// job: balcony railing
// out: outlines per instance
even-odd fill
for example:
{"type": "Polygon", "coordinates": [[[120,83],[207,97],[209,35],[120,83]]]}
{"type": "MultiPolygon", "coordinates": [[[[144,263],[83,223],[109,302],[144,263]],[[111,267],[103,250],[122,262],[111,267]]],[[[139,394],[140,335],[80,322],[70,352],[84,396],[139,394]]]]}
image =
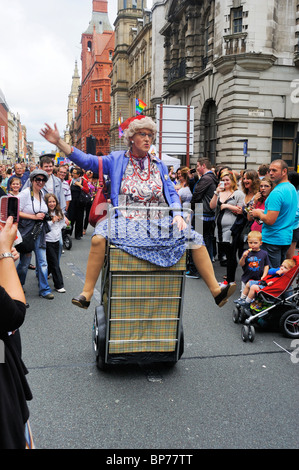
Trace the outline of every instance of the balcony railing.
{"type": "Polygon", "coordinates": [[[167,83],[169,84],[176,80],[180,79],[185,77],[186,73],[186,59],[182,59],[178,65],[172,67],[168,72],[168,79],[167,83]]]}
{"type": "Polygon", "coordinates": [[[224,51],[225,55],[228,55],[241,54],[246,52],[246,40],[247,34],[237,34],[239,35],[234,35],[224,36],[224,40],[225,42],[224,47],[224,51]]]}

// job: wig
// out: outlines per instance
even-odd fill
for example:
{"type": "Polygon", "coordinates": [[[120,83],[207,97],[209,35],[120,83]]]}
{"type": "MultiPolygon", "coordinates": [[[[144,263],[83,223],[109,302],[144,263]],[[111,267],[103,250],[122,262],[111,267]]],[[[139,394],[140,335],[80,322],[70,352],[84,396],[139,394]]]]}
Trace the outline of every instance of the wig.
{"type": "Polygon", "coordinates": [[[153,136],[153,142],[154,140],[156,135],[157,129],[157,127],[155,123],[151,118],[146,116],[147,117],[145,117],[141,119],[135,119],[130,122],[129,126],[125,129],[124,130],[124,140],[125,144],[129,149],[131,146],[131,139],[136,133],[142,129],[146,129],[152,132],[153,136]]]}

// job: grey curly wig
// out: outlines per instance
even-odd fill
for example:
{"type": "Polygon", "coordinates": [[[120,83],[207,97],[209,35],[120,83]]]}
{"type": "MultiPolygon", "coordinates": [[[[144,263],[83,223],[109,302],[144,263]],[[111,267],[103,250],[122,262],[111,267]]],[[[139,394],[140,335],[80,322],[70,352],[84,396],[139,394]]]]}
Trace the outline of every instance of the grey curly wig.
{"type": "Polygon", "coordinates": [[[129,125],[124,131],[124,141],[125,145],[129,148],[131,147],[131,139],[136,133],[142,129],[146,129],[150,130],[153,134],[154,138],[153,137],[153,142],[156,136],[157,128],[157,127],[155,123],[150,117],[146,116],[146,117],[132,121],[129,125]]]}

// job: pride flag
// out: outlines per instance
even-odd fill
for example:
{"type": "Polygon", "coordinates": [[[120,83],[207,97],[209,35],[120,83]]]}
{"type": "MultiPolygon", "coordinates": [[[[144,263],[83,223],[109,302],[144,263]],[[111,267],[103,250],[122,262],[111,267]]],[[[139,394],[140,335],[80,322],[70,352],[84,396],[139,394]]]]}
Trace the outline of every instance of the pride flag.
{"type": "Polygon", "coordinates": [[[146,106],[148,106],[141,100],[136,98],[135,100],[136,108],[136,114],[141,114],[146,106]]]}
{"type": "Polygon", "coordinates": [[[118,119],[119,136],[120,139],[123,135],[123,131],[121,127],[121,125],[123,121],[122,117],[121,116],[121,111],[118,119]]]}

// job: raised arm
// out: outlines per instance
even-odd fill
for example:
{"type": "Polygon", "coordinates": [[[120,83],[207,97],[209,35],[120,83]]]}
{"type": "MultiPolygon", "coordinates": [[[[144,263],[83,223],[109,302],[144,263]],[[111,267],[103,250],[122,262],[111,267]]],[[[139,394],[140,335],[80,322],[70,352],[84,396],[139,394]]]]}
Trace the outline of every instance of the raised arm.
{"type": "Polygon", "coordinates": [[[59,148],[59,150],[68,155],[72,152],[71,146],[64,141],[60,136],[56,123],[54,125],[54,129],[52,128],[46,123],[44,128],[40,130],[40,134],[50,143],[51,143],[59,148]]]}

